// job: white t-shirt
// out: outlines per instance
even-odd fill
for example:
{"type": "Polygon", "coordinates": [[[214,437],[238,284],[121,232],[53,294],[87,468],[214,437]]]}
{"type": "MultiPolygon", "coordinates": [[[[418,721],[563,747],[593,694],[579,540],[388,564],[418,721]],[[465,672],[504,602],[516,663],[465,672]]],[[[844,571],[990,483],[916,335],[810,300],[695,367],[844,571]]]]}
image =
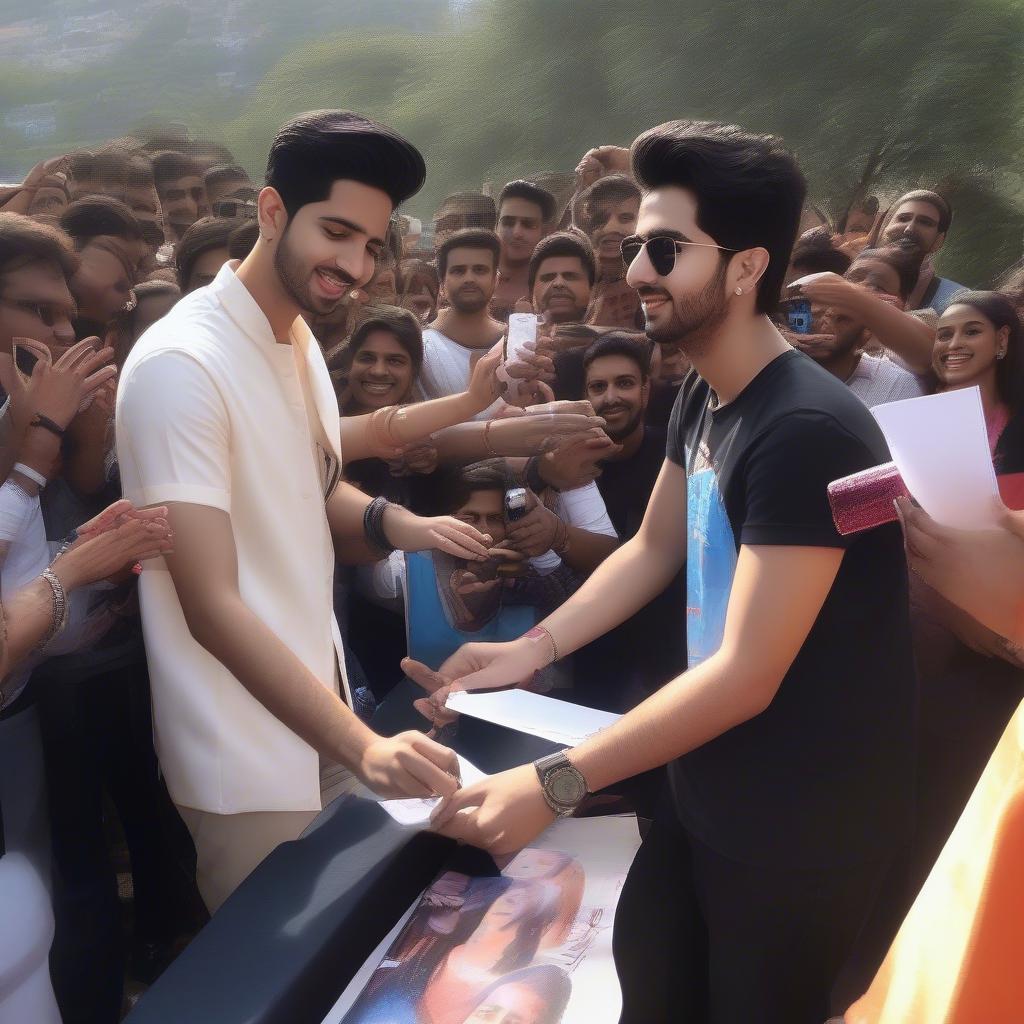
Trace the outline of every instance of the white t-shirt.
{"type": "MultiPolygon", "coordinates": [[[[471,365],[474,356],[486,354],[489,349],[473,349],[462,345],[435,329],[425,329],[423,333],[423,343],[424,357],[417,383],[417,391],[422,399],[431,400],[461,393],[467,390],[471,376],[471,365]]],[[[500,399],[475,416],[475,420],[483,421],[492,418],[504,403],[500,399]]]]}
{"type": "Polygon", "coordinates": [[[887,403],[922,396],[926,393],[918,376],[890,359],[863,354],[853,374],[847,379],[846,384],[868,408],[887,403]]]}

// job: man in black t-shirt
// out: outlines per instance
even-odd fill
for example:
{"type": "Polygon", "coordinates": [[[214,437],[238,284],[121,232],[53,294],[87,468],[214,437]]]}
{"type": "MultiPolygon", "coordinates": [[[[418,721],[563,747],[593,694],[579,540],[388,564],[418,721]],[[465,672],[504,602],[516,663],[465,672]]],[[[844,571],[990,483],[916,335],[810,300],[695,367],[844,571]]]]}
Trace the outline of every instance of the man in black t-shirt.
{"type": "Polygon", "coordinates": [[[680,339],[693,367],[674,410],[664,462],[639,532],[611,555],[570,600],[522,638],[505,644],[467,644],[432,676],[418,672],[440,706],[450,685],[471,690],[525,681],[540,667],[606,633],[651,600],[686,566],[688,669],[611,726],[558,757],[502,773],[455,793],[434,818],[439,831],[500,853],[518,849],[590,793],[661,764],[669,764],[671,799],[646,836],[622,894],[616,916],[615,954],[623,990],[625,1022],[696,1021],[819,1024],[836,1010],[830,994],[911,812],[914,686],[904,552],[896,524],[845,539],[834,528],[825,490],[830,481],[889,459],[884,441],[868,410],[835,378],[786,343],[768,318],[776,306],[805,196],[804,178],[778,140],[717,124],[677,121],[650,130],[633,142],[631,166],[644,192],[636,236],[623,242],[629,283],[639,291],[650,339],[680,339]]]}

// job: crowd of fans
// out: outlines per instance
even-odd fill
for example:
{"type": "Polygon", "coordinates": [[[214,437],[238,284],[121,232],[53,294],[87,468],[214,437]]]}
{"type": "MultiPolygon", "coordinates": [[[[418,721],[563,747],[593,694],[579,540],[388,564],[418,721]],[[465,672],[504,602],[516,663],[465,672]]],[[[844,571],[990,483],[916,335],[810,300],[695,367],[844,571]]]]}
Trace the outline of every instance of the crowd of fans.
{"type": "MultiPolygon", "coordinates": [[[[182,298],[211,283],[229,260],[244,260],[257,240],[256,182],[222,146],[176,138],[128,139],[50,159],[0,194],[0,383],[7,398],[0,424],[0,561],[7,639],[0,683],[0,782],[7,851],[29,851],[51,880],[55,926],[50,968],[65,1023],[117,1021],[127,996],[155,980],[204,920],[190,840],[161,781],[152,739],[149,682],[132,567],[172,545],[165,509],[138,509],[122,498],[112,427],[118,374],[134,344],[182,298]]],[[[326,358],[343,418],[465,393],[484,395],[474,416],[378,456],[343,462],[342,475],[362,490],[423,515],[454,517],[491,536],[486,562],[434,550],[336,570],[334,589],[355,703],[365,718],[400,680],[407,654],[435,669],[466,640],[516,638],[565,600],[608,555],[637,532],[664,459],[670,412],[689,367],[686,338],[648,340],[638,294],[624,279],[642,198],[625,149],[605,145],[586,153],[572,176],[513,181],[494,191],[455,192],[441,203],[431,226],[396,213],[368,285],[349,289],[334,310],[307,320],[326,358]],[[505,372],[493,402],[489,389],[511,313],[538,315],[538,342],[505,372]]],[[[865,196],[830,222],[809,206],[787,271],[776,321],[786,340],[844,383],[867,406],[943,391],[979,386],[993,463],[1008,508],[1024,507],[1024,270],[1013,268],[982,292],[940,277],[935,267],[956,221],[946,197],[917,187],[885,204],[865,196]]],[[[1007,589],[996,615],[987,591],[1004,587],[995,558],[973,560],[962,573],[940,571],[959,541],[947,537],[941,550],[913,548],[912,608],[920,703],[915,839],[892,867],[850,981],[851,997],[863,990],[934,863],[1007,723],[1024,695],[1024,663],[1019,596],[1007,589]]],[[[684,570],[661,596],[611,633],[542,673],[537,686],[580,703],[622,713],[686,668],[684,570]]],[[[1008,518],[1005,563],[1021,545],[1008,518]]]]}

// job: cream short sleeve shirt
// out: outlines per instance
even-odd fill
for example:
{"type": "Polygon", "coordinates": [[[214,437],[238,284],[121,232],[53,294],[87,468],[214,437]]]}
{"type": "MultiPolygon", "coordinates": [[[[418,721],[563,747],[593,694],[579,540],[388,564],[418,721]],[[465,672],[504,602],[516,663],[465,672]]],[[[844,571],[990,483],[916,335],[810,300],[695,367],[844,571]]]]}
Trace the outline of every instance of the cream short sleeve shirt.
{"type": "MultiPolygon", "coordinates": [[[[325,509],[325,498],[337,483],[341,458],[337,402],[319,346],[301,319],[292,326],[289,345],[276,342],[267,318],[228,264],[211,285],[187,296],[146,332],[130,353],[120,378],[116,415],[117,452],[125,496],[138,505],[190,502],[219,509],[229,514],[237,552],[241,597],[325,686],[337,693],[340,666],[342,686],[348,694],[333,603],[334,551],[325,509]]],[[[213,813],[315,810],[321,808],[318,753],[262,706],[228,670],[191,637],[163,558],[147,562],[138,584],[151,681],[156,749],[173,799],[178,804],[213,813]]]]}

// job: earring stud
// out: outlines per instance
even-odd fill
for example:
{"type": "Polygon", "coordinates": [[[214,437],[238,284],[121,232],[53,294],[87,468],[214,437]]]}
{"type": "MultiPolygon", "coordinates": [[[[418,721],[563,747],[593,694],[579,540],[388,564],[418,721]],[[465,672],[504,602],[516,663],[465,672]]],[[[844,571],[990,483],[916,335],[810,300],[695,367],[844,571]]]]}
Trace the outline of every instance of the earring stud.
{"type": "Polygon", "coordinates": [[[737,287],[735,291],[735,295],[739,296],[743,294],[743,291],[741,287],[737,287]]]}

